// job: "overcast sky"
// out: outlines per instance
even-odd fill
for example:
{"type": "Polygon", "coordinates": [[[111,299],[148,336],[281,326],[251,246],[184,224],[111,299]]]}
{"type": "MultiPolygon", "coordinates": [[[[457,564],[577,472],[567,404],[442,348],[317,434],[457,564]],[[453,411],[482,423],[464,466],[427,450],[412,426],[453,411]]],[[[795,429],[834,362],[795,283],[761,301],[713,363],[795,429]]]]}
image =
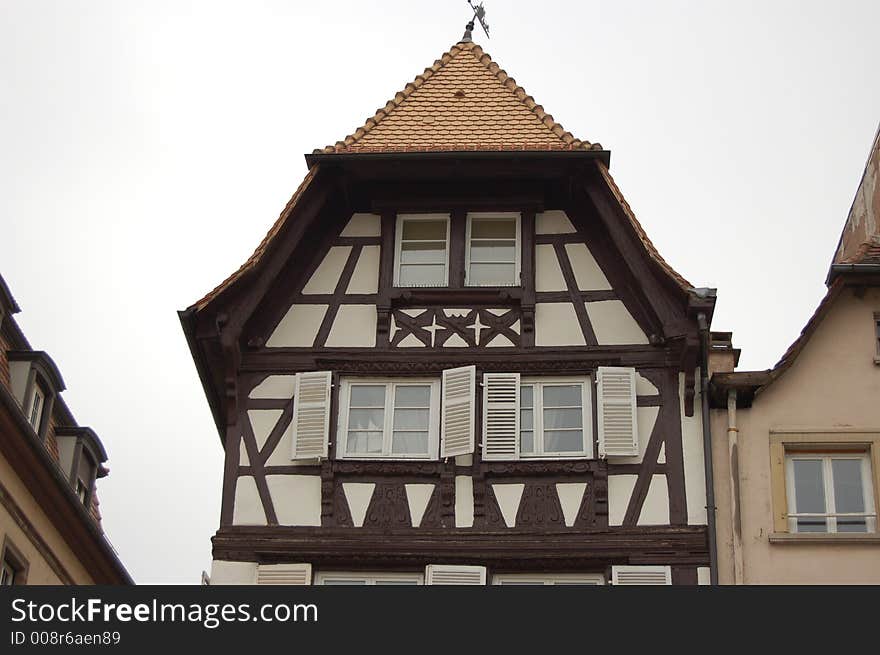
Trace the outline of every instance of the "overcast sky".
{"type": "MultiPolygon", "coordinates": [[[[64,397],[79,421],[96,429],[109,451],[111,475],[98,484],[105,529],[136,581],[194,583],[211,562],[210,538],[218,526],[223,453],[176,315],[235,270],[259,243],[306,172],[302,154],[345,137],[460,38],[469,16],[466,0],[356,2],[91,0],[0,0],[0,269],[23,310],[16,318],[34,347],[50,352],[68,384],[64,397]]],[[[538,1],[485,0],[492,40],[478,33],[475,40],[571,133],[611,149],[611,171],[654,243],[670,264],[696,285],[719,288],[714,330],[733,330],[743,369],[770,368],[797,335],[824,292],[824,276],[861,175],[880,114],[877,32],[880,1],[538,1]]]]}

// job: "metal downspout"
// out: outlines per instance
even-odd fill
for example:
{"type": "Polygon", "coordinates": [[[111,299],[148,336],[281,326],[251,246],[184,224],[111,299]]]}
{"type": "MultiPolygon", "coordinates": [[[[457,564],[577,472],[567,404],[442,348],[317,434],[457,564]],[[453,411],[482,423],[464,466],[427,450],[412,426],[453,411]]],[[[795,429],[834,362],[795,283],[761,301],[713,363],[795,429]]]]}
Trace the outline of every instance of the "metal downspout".
{"type": "Polygon", "coordinates": [[[737,391],[732,389],[728,391],[727,403],[728,419],[727,435],[728,439],[729,469],[729,479],[731,499],[731,522],[733,561],[734,584],[739,585],[744,583],[744,564],[742,548],[741,513],[739,469],[738,445],[737,408],[737,391]]]}
{"type": "Polygon", "coordinates": [[[708,392],[708,373],[709,329],[705,313],[700,312],[697,317],[701,340],[701,397],[705,479],[706,487],[706,502],[708,530],[710,569],[710,584],[714,586],[718,584],[717,543],[716,534],[716,509],[715,502],[711,431],[708,392]]]}

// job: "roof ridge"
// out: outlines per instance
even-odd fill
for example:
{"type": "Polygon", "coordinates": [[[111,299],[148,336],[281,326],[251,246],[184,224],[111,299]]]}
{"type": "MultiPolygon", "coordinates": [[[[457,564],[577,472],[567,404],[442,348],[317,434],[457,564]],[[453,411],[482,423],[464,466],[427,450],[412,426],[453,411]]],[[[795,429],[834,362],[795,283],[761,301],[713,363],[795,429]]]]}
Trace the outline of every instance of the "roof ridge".
{"type": "Polygon", "coordinates": [[[463,52],[469,52],[480,63],[533,114],[554,135],[562,142],[560,149],[583,150],[602,150],[601,144],[578,139],[569,132],[548,113],[496,62],[477,44],[470,42],[458,42],[426,68],[383,106],[377,109],[373,116],[368,117],[363,125],[335,144],[314,150],[312,154],[329,154],[354,150],[358,148],[358,143],[424,84],[463,52]]]}

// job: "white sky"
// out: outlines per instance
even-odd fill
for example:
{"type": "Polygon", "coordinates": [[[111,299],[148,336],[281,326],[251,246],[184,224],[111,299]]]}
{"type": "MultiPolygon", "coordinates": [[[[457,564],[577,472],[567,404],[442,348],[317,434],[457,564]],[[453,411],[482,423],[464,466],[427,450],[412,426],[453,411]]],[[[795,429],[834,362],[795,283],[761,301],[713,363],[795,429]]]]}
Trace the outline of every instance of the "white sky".
{"type": "MultiPolygon", "coordinates": [[[[111,475],[98,486],[107,532],[136,581],[194,583],[210,564],[210,539],[218,525],[223,453],[176,315],[235,270],[253,251],[307,171],[301,154],[345,137],[458,39],[469,16],[465,0],[388,0],[377,2],[46,0],[0,0],[0,269],[23,310],[16,318],[33,345],[52,354],[69,387],[64,396],[79,421],[96,429],[109,451],[111,475]]],[[[612,173],[661,254],[696,286],[717,286],[719,297],[713,329],[733,329],[743,370],[771,367],[798,333],[823,294],[825,273],[862,172],[880,114],[877,45],[880,5],[876,0],[790,1],[540,2],[485,0],[493,38],[475,39],[567,129],[580,138],[600,142],[612,152],[612,173]]]]}

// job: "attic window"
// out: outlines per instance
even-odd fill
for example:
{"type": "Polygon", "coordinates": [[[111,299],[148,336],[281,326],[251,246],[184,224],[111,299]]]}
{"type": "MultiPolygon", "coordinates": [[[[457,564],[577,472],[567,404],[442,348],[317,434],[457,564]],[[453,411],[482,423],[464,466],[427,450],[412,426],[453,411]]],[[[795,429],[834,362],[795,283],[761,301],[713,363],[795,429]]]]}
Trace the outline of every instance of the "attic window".
{"type": "Polygon", "coordinates": [[[453,94],[455,98],[462,98],[466,97],[466,93],[462,90],[458,89],[453,94]]]}
{"type": "Polygon", "coordinates": [[[28,412],[28,421],[34,430],[39,433],[45,400],[45,393],[37,383],[34,387],[29,411],[28,412]]]}

